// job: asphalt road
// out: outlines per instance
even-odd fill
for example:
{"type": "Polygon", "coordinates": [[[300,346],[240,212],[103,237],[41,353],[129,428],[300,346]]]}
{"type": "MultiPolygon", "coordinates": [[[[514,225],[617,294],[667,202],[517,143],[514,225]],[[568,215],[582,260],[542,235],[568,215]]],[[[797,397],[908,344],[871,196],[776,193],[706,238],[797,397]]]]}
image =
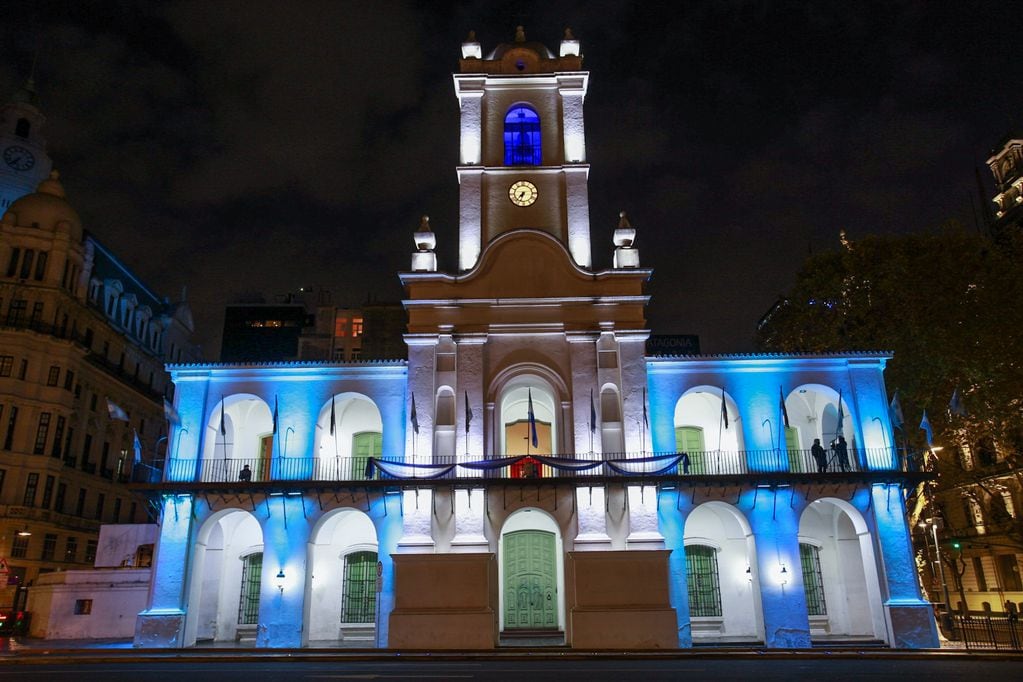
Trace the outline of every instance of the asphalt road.
{"type": "Polygon", "coordinates": [[[857,657],[811,658],[757,658],[589,659],[554,659],[532,660],[525,654],[521,660],[411,661],[368,661],[346,660],[302,661],[202,661],[183,659],[160,661],[109,660],[93,662],[49,663],[43,658],[0,661],[0,679],[48,682],[99,680],[106,682],[198,682],[209,680],[220,682],[252,682],[260,680],[281,680],[286,682],[344,680],[524,680],[530,682],[580,680],[717,680],[756,680],[760,682],[801,682],[851,680],[892,681],[985,679],[1003,681],[1018,679],[1023,668],[1020,658],[1010,659],[935,656],[910,659],[857,657]]]}

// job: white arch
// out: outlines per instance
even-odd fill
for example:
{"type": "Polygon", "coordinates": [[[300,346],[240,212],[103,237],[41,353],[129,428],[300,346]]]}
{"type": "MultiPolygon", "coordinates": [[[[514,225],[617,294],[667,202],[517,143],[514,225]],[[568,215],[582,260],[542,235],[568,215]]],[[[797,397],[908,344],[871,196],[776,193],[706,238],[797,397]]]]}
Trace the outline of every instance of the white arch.
{"type": "Polygon", "coordinates": [[[612,383],[606,383],[600,388],[599,401],[599,413],[601,433],[601,452],[606,453],[623,453],[625,449],[621,396],[618,387],[612,383]]]}
{"type": "Polygon", "coordinates": [[[690,459],[697,473],[715,473],[719,472],[740,473],[745,471],[745,457],[742,452],[744,446],[739,409],[736,403],[728,393],[724,393],[725,409],[729,422],[726,428],[721,406],[723,389],[707,385],[691,387],[676,402],[674,417],[674,428],[693,427],[701,430],[703,438],[702,466],[698,466],[694,455],[690,452],[690,459]]]}
{"type": "Polygon", "coordinates": [[[809,504],[800,517],[799,532],[800,542],[808,542],[817,546],[826,606],[826,615],[810,617],[811,636],[818,639],[830,636],[887,640],[887,634],[877,566],[871,534],[861,513],[847,501],[835,498],[820,498],[809,504]]]}
{"type": "Polygon", "coordinates": [[[304,643],[311,641],[363,640],[369,642],[375,629],[375,623],[342,623],[344,556],[359,551],[379,551],[375,526],[369,516],[360,510],[343,508],[329,511],[316,522],[311,532],[307,548],[308,569],[305,590],[304,621],[306,625],[303,634],[304,643]]]}
{"type": "Polygon", "coordinates": [[[567,389],[560,377],[546,366],[534,363],[521,363],[500,372],[491,383],[489,394],[497,406],[497,418],[492,426],[496,431],[494,441],[499,453],[509,452],[505,437],[505,424],[527,418],[527,398],[531,393],[535,418],[538,422],[551,423],[551,451],[556,454],[563,452],[565,448],[562,439],[561,407],[567,396],[567,389]]]}
{"type": "Polygon", "coordinates": [[[251,472],[251,480],[266,480],[270,477],[269,462],[273,450],[272,440],[273,419],[269,405],[261,398],[253,394],[238,393],[223,397],[215,406],[210,415],[206,425],[203,452],[202,480],[225,481],[235,481],[244,465],[249,465],[251,472]]]}
{"type": "Polygon", "coordinates": [[[716,548],[721,604],[721,617],[691,617],[691,629],[695,641],[763,641],[764,630],[757,564],[755,543],[750,525],[744,514],[732,505],[719,501],[710,501],[697,506],[686,518],[683,536],[684,545],[702,544],[716,548]]]}
{"type": "Polygon", "coordinates": [[[506,519],[501,529],[498,546],[499,622],[499,629],[504,631],[505,615],[505,572],[504,568],[505,546],[504,548],[505,536],[509,533],[522,530],[538,530],[554,533],[555,541],[558,626],[563,631],[565,627],[565,613],[564,554],[563,537],[556,519],[547,511],[533,507],[527,507],[515,511],[506,519]]]}
{"type": "Polygon", "coordinates": [[[321,480],[344,480],[350,478],[362,478],[363,472],[352,469],[353,445],[355,436],[362,433],[382,433],[382,418],[379,408],[373,400],[364,394],[353,392],[337,393],[321,407],[316,422],[314,438],[314,451],[317,462],[316,479],[321,480]],[[333,420],[333,434],[331,427],[333,420]]]}
{"type": "MultiPolygon", "coordinates": [[[[258,520],[248,510],[228,509],[216,512],[204,522],[197,533],[188,580],[188,602],[184,635],[184,646],[191,646],[198,640],[235,641],[239,630],[238,617],[243,558],[253,553],[263,551],[263,533],[258,520]]],[[[254,626],[240,626],[254,632],[254,626]]]]}
{"type": "Polygon", "coordinates": [[[434,438],[433,453],[436,461],[451,461],[456,452],[456,435],[455,431],[456,415],[456,402],[454,390],[450,386],[444,385],[437,388],[434,406],[434,438]]]}
{"type": "MultiPolygon", "coordinates": [[[[789,393],[785,400],[785,404],[791,426],[799,431],[800,450],[809,450],[815,438],[819,439],[825,448],[836,437],[835,430],[837,419],[839,392],[832,387],[821,384],[808,383],[798,386],[789,393]]],[[[842,395],[843,418],[843,431],[851,451],[858,440],[855,416],[846,397],[842,395]]]]}

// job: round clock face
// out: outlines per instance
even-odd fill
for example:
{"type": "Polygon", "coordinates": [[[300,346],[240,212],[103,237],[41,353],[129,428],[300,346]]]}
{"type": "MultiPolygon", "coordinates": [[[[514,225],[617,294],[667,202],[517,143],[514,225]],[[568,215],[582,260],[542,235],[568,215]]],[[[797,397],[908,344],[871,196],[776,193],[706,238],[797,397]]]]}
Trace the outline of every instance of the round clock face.
{"type": "Polygon", "coordinates": [[[522,206],[530,206],[537,200],[538,194],[536,186],[527,181],[518,181],[511,185],[509,192],[510,199],[515,205],[522,206]]]}
{"type": "Polygon", "coordinates": [[[25,171],[29,170],[34,166],[35,158],[31,152],[23,147],[14,145],[7,147],[3,152],[3,159],[6,164],[12,168],[19,171],[25,171]]]}

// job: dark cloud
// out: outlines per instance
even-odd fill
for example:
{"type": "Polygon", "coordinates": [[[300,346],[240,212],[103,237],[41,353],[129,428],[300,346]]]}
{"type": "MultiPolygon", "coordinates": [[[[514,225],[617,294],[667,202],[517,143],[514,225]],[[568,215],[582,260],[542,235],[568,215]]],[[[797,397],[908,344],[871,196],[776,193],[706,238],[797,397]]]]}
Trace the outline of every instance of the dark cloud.
{"type": "Polygon", "coordinates": [[[708,352],[748,349],[756,321],[786,287],[808,249],[832,248],[841,227],[851,233],[928,230],[952,218],[972,222],[973,167],[1019,117],[1021,99],[1009,46],[1019,42],[1001,4],[736,2],[496,2],[126,2],[54,3],[11,0],[0,23],[0,95],[18,87],[39,44],[38,78],[52,154],[87,225],[160,291],[175,296],[187,284],[202,339],[215,353],[224,302],[253,291],[275,294],[309,284],[329,288],[339,303],[357,305],[368,296],[399,298],[394,271],[406,267],[420,214],[431,215],[443,267],[454,267],[457,232],[457,109],[450,78],[464,34],[474,28],[487,51],[524,23],[529,37],[554,46],[567,25],[580,37],[592,81],[586,104],[594,262],[609,265],[618,210],[628,210],[645,263],[656,268],[650,317],[656,331],[699,333],[708,352]]]}

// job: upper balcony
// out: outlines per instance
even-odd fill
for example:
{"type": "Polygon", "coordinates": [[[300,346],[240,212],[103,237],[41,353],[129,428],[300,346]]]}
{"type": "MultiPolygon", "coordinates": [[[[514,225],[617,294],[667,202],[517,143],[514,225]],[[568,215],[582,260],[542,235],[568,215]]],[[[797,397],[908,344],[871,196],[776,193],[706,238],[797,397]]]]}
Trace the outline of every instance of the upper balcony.
{"type": "Polygon", "coordinates": [[[223,489],[322,489],[342,486],[381,487],[433,484],[464,486],[516,483],[594,485],[609,482],[663,483],[669,481],[692,485],[802,482],[819,481],[840,482],[893,480],[920,481],[929,475],[909,469],[904,454],[893,449],[875,450],[850,450],[845,465],[832,451],[819,463],[808,450],[711,451],[684,453],[638,453],[557,455],[525,455],[490,458],[468,455],[426,458],[366,457],[241,459],[235,458],[171,459],[159,466],[138,465],[132,475],[135,487],[150,490],[177,491],[223,489]],[[891,461],[898,464],[891,468],[872,472],[864,463],[870,461],[891,461]]]}

